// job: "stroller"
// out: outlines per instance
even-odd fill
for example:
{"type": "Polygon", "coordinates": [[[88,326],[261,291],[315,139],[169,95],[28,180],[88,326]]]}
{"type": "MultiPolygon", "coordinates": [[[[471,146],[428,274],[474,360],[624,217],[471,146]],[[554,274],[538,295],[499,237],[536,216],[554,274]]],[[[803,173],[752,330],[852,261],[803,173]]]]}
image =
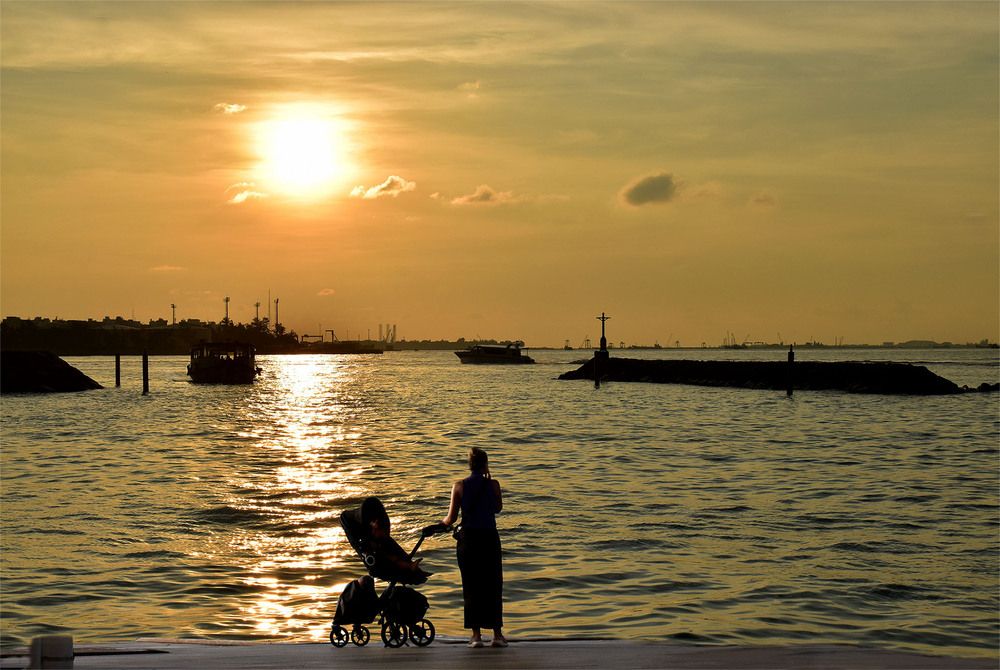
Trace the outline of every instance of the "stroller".
{"type": "Polygon", "coordinates": [[[387,647],[397,648],[403,646],[408,638],[418,646],[427,646],[434,640],[435,632],[433,624],[424,617],[428,608],[427,598],[406,584],[419,585],[430,575],[420,570],[404,569],[401,565],[412,565],[410,561],[425,538],[451,529],[441,524],[425,527],[412,551],[407,554],[389,535],[389,518],[381,502],[374,496],[365,500],[361,508],[345,511],[340,516],[340,522],[351,545],[361,558],[370,574],[348,584],[339,598],[329,641],[336,647],[344,647],[349,640],[357,646],[364,646],[370,640],[370,630],[365,626],[379,618],[382,640],[387,647]],[[390,582],[381,595],[376,595],[374,579],[390,582]],[[373,528],[382,528],[382,537],[376,537],[373,528]],[[349,634],[346,625],[352,626],[349,634]]]}

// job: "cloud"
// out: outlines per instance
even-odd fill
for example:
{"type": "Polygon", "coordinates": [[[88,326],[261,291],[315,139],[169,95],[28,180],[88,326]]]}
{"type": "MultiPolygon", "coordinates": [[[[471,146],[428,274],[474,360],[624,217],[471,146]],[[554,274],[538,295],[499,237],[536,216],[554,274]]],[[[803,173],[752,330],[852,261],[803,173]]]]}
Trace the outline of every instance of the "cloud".
{"type": "Polygon", "coordinates": [[[471,205],[482,204],[493,205],[514,202],[518,199],[510,192],[499,192],[485,184],[480,186],[471,194],[457,197],[452,200],[450,204],[457,205],[471,205]]]}
{"type": "Polygon", "coordinates": [[[654,203],[663,203],[671,201],[677,194],[677,188],[672,175],[661,171],[656,173],[639,178],[629,184],[620,191],[620,198],[629,205],[638,206],[654,203]]]}
{"type": "Polygon", "coordinates": [[[150,270],[154,272],[172,272],[181,271],[185,270],[185,268],[177,266],[163,265],[152,267],[150,270]]]}
{"type": "Polygon", "coordinates": [[[727,194],[728,190],[724,185],[717,182],[708,182],[692,187],[684,186],[684,199],[688,201],[703,201],[722,200],[727,194]]]}
{"type": "Polygon", "coordinates": [[[269,197],[267,194],[250,191],[242,191],[226,202],[229,204],[241,204],[250,199],[261,199],[269,197]]]}
{"type": "Polygon", "coordinates": [[[244,111],[248,108],[244,105],[222,102],[224,103],[219,103],[214,106],[214,110],[220,113],[227,114],[237,114],[244,111]]]}
{"type": "Polygon", "coordinates": [[[398,176],[393,175],[388,177],[386,181],[379,185],[368,188],[362,185],[356,186],[350,193],[351,197],[366,199],[372,199],[384,196],[389,196],[396,197],[401,193],[414,190],[416,187],[416,182],[408,181],[398,176]]]}
{"type": "Polygon", "coordinates": [[[319,291],[317,295],[322,296],[330,296],[336,293],[335,289],[329,288],[324,288],[319,291]]]}
{"type": "Polygon", "coordinates": [[[226,189],[227,193],[234,190],[240,191],[226,202],[229,204],[241,204],[250,199],[261,199],[269,197],[268,194],[255,191],[255,184],[251,183],[238,183],[231,186],[226,189]]]}
{"type": "Polygon", "coordinates": [[[982,210],[967,210],[964,214],[962,222],[969,225],[983,225],[988,219],[986,212],[982,210]]]}
{"type": "Polygon", "coordinates": [[[773,208],[778,206],[778,201],[776,197],[768,193],[760,193],[751,197],[748,202],[748,206],[759,208],[773,208]]]}
{"type": "Polygon", "coordinates": [[[478,80],[463,83],[457,87],[458,90],[465,93],[468,99],[474,99],[478,97],[479,93],[485,89],[485,85],[483,81],[478,80]]]}

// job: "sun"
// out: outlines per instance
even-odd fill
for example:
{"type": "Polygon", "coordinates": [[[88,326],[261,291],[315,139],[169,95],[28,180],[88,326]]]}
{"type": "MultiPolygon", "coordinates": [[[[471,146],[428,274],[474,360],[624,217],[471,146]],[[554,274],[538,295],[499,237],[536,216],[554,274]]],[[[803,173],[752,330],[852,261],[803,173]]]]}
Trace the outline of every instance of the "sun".
{"type": "Polygon", "coordinates": [[[343,123],[314,111],[294,111],[275,114],[273,118],[262,123],[257,131],[261,178],[269,190],[300,197],[320,197],[331,193],[340,186],[346,175],[348,159],[345,143],[346,134],[343,123]]]}

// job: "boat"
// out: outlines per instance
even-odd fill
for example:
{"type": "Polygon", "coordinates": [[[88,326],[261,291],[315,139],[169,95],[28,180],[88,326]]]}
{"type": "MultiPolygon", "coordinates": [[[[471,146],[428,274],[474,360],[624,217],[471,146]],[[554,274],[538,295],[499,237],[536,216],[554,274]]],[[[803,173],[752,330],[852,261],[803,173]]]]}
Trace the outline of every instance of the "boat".
{"type": "Polygon", "coordinates": [[[519,341],[504,345],[484,345],[480,344],[474,345],[469,349],[455,352],[462,364],[532,364],[536,362],[521,352],[520,348],[525,343],[519,341]]]}
{"type": "Polygon", "coordinates": [[[252,383],[261,370],[255,363],[255,348],[250,343],[228,342],[203,342],[190,349],[190,362],[186,371],[193,381],[199,383],[244,384],[252,383]]]}

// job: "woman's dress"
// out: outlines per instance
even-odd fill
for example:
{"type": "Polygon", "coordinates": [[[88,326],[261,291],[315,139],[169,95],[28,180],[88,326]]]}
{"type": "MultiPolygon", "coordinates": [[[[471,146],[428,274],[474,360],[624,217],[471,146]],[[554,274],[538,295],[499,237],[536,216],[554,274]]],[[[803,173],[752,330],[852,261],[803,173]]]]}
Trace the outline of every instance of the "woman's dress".
{"type": "Polygon", "coordinates": [[[462,578],[464,606],[464,627],[468,629],[475,628],[497,629],[502,627],[502,590],[503,586],[501,544],[495,521],[496,497],[492,481],[480,473],[474,473],[463,481],[463,490],[461,504],[463,518],[457,550],[457,556],[462,578]]]}

